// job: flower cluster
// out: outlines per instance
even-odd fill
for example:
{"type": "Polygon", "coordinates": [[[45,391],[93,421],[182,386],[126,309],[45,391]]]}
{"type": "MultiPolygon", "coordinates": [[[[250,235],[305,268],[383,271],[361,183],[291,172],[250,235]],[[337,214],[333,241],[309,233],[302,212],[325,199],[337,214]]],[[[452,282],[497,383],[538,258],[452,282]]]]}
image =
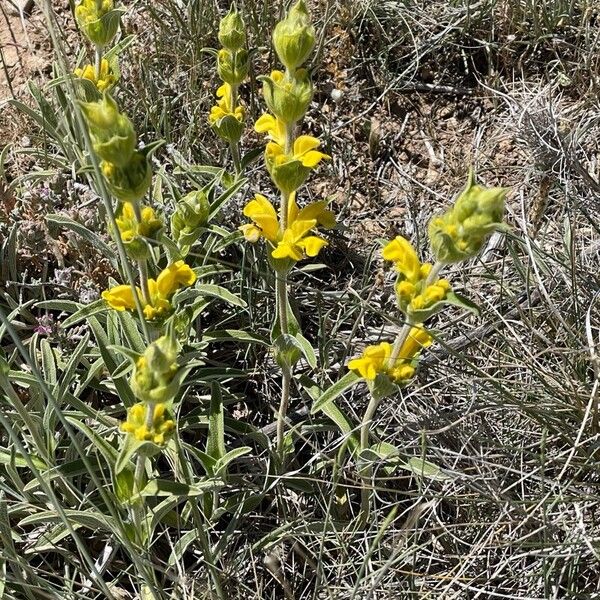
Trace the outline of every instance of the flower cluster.
{"type": "Polygon", "coordinates": [[[117,83],[117,77],[108,60],[104,58],[100,62],[99,72],[96,72],[96,68],[94,65],[88,64],[81,68],[76,68],[73,73],[76,77],[90,81],[97,89],[100,92],[108,91],[117,83]]]}
{"type": "Polygon", "coordinates": [[[163,223],[161,219],[157,217],[154,210],[148,206],[140,208],[130,202],[125,202],[121,206],[116,216],[116,222],[119,233],[129,256],[135,259],[147,259],[148,251],[146,240],[156,238],[158,233],[163,227],[163,223]]]}
{"type": "Polygon", "coordinates": [[[290,194],[296,191],[304,182],[312,170],[324,159],[328,159],[331,157],[319,151],[320,142],[317,138],[307,135],[300,135],[289,145],[287,138],[289,126],[279,117],[275,117],[269,114],[263,114],[255,124],[255,130],[260,133],[265,133],[270,141],[266,144],[265,153],[265,160],[267,168],[274,182],[282,192],[290,194]]]}
{"type": "Polygon", "coordinates": [[[176,342],[168,336],[163,336],[148,346],[143,355],[139,356],[135,362],[131,383],[131,387],[134,394],[140,401],[153,404],[172,400],[178,391],[179,385],[175,377],[178,371],[177,356],[178,348],[176,342]]]}
{"type": "Polygon", "coordinates": [[[175,429],[175,425],[174,421],[170,416],[164,403],[159,403],[153,406],[151,418],[148,418],[148,408],[142,401],[130,407],[127,412],[127,420],[121,424],[121,430],[126,433],[130,434],[136,440],[141,442],[146,441],[150,441],[159,446],[164,446],[175,429]]]}
{"type": "Polygon", "coordinates": [[[433,253],[441,263],[451,263],[460,262],[472,257],[478,253],[488,235],[496,230],[502,229],[502,221],[507,188],[484,188],[476,183],[474,172],[471,171],[465,188],[458,197],[453,207],[442,214],[433,218],[429,225],[429,235],[433,253]]]}
{"type": "Polygon", "coordinates": [[[104,92],[102,99],[95,102],[80,102],[88,128],[94,151],[101,160],[101,168],[110,191],[119,201],[124,202],[138,203],[145,195],[151,184],[152,173],[146,152],[137,150],[137,137],[132,124],[128,117],[120,112],[116,103],[108,93],[104,92]]]}
{"type": "MultiPolygon", "coordinates": [[[[105,47],[109,45],[117,33],[120,25],[120,18],[122,10],[115,8],[113,0],[82,0],[75,8],[75,17],[80,29],[84,35],[95,47],[96,59],[94,65],[88,64],[74,70],[75,77],[92,83],[92,96],[94,100],[100,94],[111,89],[116,83],[118,79],[118,68],[115,54],[110,61],[102,57],[105,47]]],[[[84,97],[88,96],[84,92],[84,97]]]]}
{"type": "MultiPolygon", "coordinates": [[[[149,321],[155,321],[162,320],[172,312],[171,296],[180,288],[193,285],[196,279],[196,275],[189,266],[182,261],[177,261],[163,270],[156,279],[148,279],[149,301],[145,300],[142,292],[137,286],[135,292],[143,308],[145,318],[149,321]]],[[[102,297],[110,307],[118,311],[135,310],[136,306],[133,288],[129,285],[119,285],[103,292],[102,297]]]]}
{"type": "Polygon", "coordinates": [[[421,263],[413,246],[405,238],[398,236],[384,247],[382,254],[384,259],[393,262],[398,275],[395,289],[399,306],[404,314],[411,315],[417,311],[428,309],[435,304],[444,300],[451,289],[450,283],[446,280],[435,277],[431,278],[431,272],[433,265],[429,263],[421,263]]]}
{"type": "Polygon", "coordinates": [[[432,338],[428,332],[419,325],[411,329],[406,339],[402,345],[396,357],[392,357],[393,351],[392,344],[385,342],[367,347],[359,358],[352,359],[348,364],[348,368],[356,372],[367,381],[374,381],[378,375],[385,375],[393,382],[398,385],[404,384],[414,376],[416,367],[416,359],[420,351],[431,344],[432,338]]]}
{"type": "Polygon", "coordinates": [[[322,247],[328,243],[323,239],[311,233],[319,226],[328,229],[334,227],[336,223],[332,212],[326,208],[327,203],[323,201],[314,202],[299,210],[295,198],[295,192],[289,198],[287,222],[287,227],[282,230],[274,207],[268,199],[259,194],[245,206],[243,214],[251,219],[252,223],[245,224],[240,227],[246,239],[251,242],[255,242],[262,238],[266,239],[272,247],[271,255],[275,258],[298,261],[304,258],[317,256],[322,247]]]}
{"type": "Polygon", "coordinates": [[[252,243],[263,237],[271,245],[271,256],[276,259],[295,262],[308,257],[315,257],[326,244],[324,239],[314,234],[317,227],[332,228],[336,223],[332,212],[327,209],[327,201],[313,202],[299,209],[296,199],[296,192],[321,161],[331,157],[318,150],[321,141],[307,134],[295,137],[295,124],[304,117],[313,95],[313,86],[307,70],[301,67],[314,48],[315,34],[304,0],[299,0],[290,10],[286,17],[275,28],[273,35],[273,44],[280,60],[285,67],[285,72],[274,70],[270,76],[260,78],[263,83],[263,95],[269,112],[262,115],[255,123],[255,131],[266,135],[267,139],[264,156],[267,169],[274,183],[282,194],[282,204],[279,217],[275,208],[263,195],[258,194],[245,206],[243,214],[252,220],[240,227],[246,239],[252,243]]]}
{"type": "Polygon", "coordinates": [[[115,9],[113,0],[82,0],[75,8],[75,17],[78,25],[85,37],[93,44],[98,47],[108,46],[118,31],[121,11],[115,9]]]}
{"type": "Polygon", "coordinates": [[[208,119],[209,123],[221,138],[234,144],[239,143],[244,127],[245,110],[238,102],[238,88],[247,76],[249,67],[248,52],[244,47],[246,39],[243,20],[237,11],[232,7],[230,11],[220,22],[218,38],[223,47],[217,53],[217,72],[223,83],[218,89],[216,94],[218,99],[216,105],[212,107],[208,119]]]}

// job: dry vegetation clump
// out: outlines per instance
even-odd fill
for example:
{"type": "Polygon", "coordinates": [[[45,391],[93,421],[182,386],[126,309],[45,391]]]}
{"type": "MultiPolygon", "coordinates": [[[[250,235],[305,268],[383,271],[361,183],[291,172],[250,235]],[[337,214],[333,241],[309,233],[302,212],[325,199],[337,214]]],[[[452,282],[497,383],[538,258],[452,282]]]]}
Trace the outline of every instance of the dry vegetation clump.
{"type": "MultiPolygon", "coordinates": [[[[318,372],[302,358],[288,420],[295,433],[294,459],[287,473],[278,473],[269,452],[282,385],[276,360],[263,348],[276,314],[271,293],[276,281],[259,248],[233,244],[229,234],[245,221],[241,207],[271,184],[260,159],[246,166],[246,183],[229,198],[206,245],[195,245],[188,255],[213,283],[240,298],[245,307],[207,303],[195,316],[193,332],[199,345],[185,355],[195,369],[179,409],[178,421],[194,478],[201,478],[212,383],[222,384],[227,449],[252,448],[230,467],[221,511],[205,528],[227,598],[361,599],[450,598],[576,599],[600,597],[598,542],[599,537],[600,251],[600,12],[592,0],[526,0],[434,1],[315,0],[309,3],[318,38],[311,64],[316,93],[301,126],[333,159],[312,178],[305,200],[328,198],[340,224],[325,235],[329,245],[312,262],[302,263],[289,277],[293,310],[317,356],[318,372]],[[374,438],[399,450],[393,459],[373,464],[373,504],[367,524],[357,522],[363,480],[352,461],[342,461],[344,437],[323,414],[309,414],[315,392],[341,379],[348,361],[363,347],[394,336],[403,324],[396,307],[392,274],[381,258],[381,241],[404,235],[426,256],[428,223],[461,189],[471,163],[486,186],[510,186],[507,207],[508,234],[493,233],[476,259],[447,269],[454,288],[480,306],[479,318],[456,306],[429,322],[436,344],[424,353],[414,383],[382,401],[371,427],[374,438]],[[205,343],[202,336],[211,330],[252,332],[256,339],[205,343]]],[[[166,492],[147,502],[163,518],[152,547],[135,562],[113,532],[122,526],[96,491],[112,487],[100,453],[91,448],[86,426],[113,445],[123,411],[116,398],[132,367],[125,361],[105,366],[112,347],[139,342],[129,320],[109,319],[106,339],[98,339],[99,293],[120,279],[117,260],[105,251],[111,239],[100,197],[88,178],[91,167],[61,83],[61,64],[82,62],[81,44],[67,3],[47,3],[61,43],[51,56],[47,17],[38,5],[18,18],[11,0],[0,0],[0,317],[0,361],[6,355],[17,396],[47,433],[46,448],[56,459],[56,469],[36,478],[21,454],[15,399],[4,383],[0,397],[0,598],[137,598],[139,568],[159,572],[158,598],[213,598],[215,593],[193,506],[166,492]],[[85,318],[72,320],[75,305],[92,307],[85,318]],[[66,435],[62,419],[84,423],[66,435]],[[43,373],[46,387],[36,386],[32,366],[43,373]],[[48,390],[60,400],[60,409],[43,400],[48,390]],[[21,342],[32,358],[30,365],[19,354],[21,342]]],[[[152,157],[153,180],[150,196],[158,215],[168,222],[185,193],[206,186],[212,202],[232,183],[205,169],[228,162],[228,149],[207,125],[218,81],[208,47],[218,47],[217,24],[228,8],[223,2],[140,0],[122,16],[119,106],[131,117],[142,145],[165,140],[152,157]]],[[[238,5],[246,22],[252,67],[240,90],[250,124],[265,110],[257,78],[278,64],[269,37],[286,6],[248,0],[238,5]]],[[[354,423],[360,423],[370,396],[359,385],[336,400],[354,423]]],[[[185,470],[177,453],[160,455],[154,466],[161,479],[185,470]]],[[[242,154],[263,146],[263,140],[249,126],[241,142],[242,154]]],[[[203,493],[196,505],[210,513],[203,493]]]]}

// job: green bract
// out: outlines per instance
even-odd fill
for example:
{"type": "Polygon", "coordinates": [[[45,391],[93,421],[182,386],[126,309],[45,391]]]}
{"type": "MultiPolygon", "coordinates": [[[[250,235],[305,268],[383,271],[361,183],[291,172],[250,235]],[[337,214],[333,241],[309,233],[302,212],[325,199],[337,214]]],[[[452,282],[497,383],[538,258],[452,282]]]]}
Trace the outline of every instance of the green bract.
{"type": "Polygon", "coordinates": [[[210,206],[207,196],[203,191],[195,191],[189,193],[179,201],[176,209],[171,218],[171,229],[173,237],[178,244],[183,245],[191,245],[197,238],[199,233],[198,229],[206,225],[208,221],[210,206]]]}
{"type": "Polygon", "coordinates": [[[234,10],[233,5],[229,12],[220,22],[218,36],[219,41],[223,47],[231,51],[235,51],[240,49],[244,46],[246,39],[246,35],[244,29],[244,24],[242,19],[238,12],[234,10]]]}
{"type": "Polygon", "coordinates": [[[219,77],[225,82],[233,86],[238,86],[247,76],[249,67],[248,58],[248,52],[244,49],[233,52],[223,49],[218,52],[217,59],[217,69],[219,77]]]}
{"type": "Polygon", "coordinates": [[[301,119],[306,112],[313,96],[313,87],[307,69],[298,69],[291,78],[278,71],[273,71],[269,77],[262,77],[263,85],[263,96],[270,111],[284,123],[292,123],[301,119]]]}
{"type": "Polygon", "coordinates": [[[113,0],[102,0],[100,3],[95,0],[82,0],[75,9],[75,18],[83,34],[94,44],[101,47],[108,45],[119,30],[121,10],[115,10],[113,0]]]}
{"type": "Polygon", "coordinates": [[[142,402],[155,403],[162,403],[172,401],[178,390],[180,383],[175,376],[178,371],[177,357],[178,351],[177,345],[174,340],[167,336],[163,336],[149,345],[144,353],[134,362],[134,369],[131,379],[131,388],[135,396],[142,402]]]}
{"type": "Polygon", "coordinates": [[[131,156],[129,162],[123,166],[119,166],[107,161],[102,162],[101,167],[111,193],[118,199],[123,202],[130,202],[134,203],[140,201],[144,196],[151,185],[152,171],[146,156],[142,151],[135,151],[131,156]]]}
{"type": "Polygon", "coordinates": [[[103,160],[118,166],[124,166],[129,162],[136,146],[137,140],[133,125],[126,115],[119,112],[117,105],[108,93],[104,93],[102,100],[95,102],[84,102],[80,103],[88,128],[94,151],[103,160]]]}
{"type": "Polygon", "coordinates": [[[310,21],[310,17],[304,0],[299,0],[290,10],[286,18],[277,24],[273,33],[273,44],[281,62],[292,72],[306,61],[315,46],[315,31],[310,21]]]}

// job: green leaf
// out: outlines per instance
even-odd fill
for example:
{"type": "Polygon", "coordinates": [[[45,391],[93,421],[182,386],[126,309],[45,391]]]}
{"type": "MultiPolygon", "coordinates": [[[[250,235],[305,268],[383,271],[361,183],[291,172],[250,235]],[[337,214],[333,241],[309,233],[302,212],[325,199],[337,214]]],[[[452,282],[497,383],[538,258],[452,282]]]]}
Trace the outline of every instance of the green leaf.
{"type": "Polygon", "coordinates": [[[481,313],[479,306],[467,298],[460,294],[451,291],[446,295],[445,303],[463,308],[470,312],[479,317],[481,313]]]}
{"type": "Polygon", "coordinates": [[[217,198],[211,203],[209,218],[210,221],[216,216],[226,202],[242,188],[246,184],[247,180],[246,178],[240,178],[217,198]]]}
{"type": "Polygon", "coordinates": [[[128,465],[118,473],[113,473],[112,482],[113,480],[113,487],[115,495],[121,504],[129,504],[134,496],[135,488],[135,481],[134,470],[128,465]]]}
{"type": "Polygon", "coordinates": [[[211,399],[209,412],[208,429],[208,434],[206,448],[206,454],[217,460],[221,459],[226,453],[224,435],[224,411],[220,386],[216,381],[211,384],[211,399]]]}
{"type": "Polygon", "coordinates": [[[357,374],[350,370],[345,376],[327,389],[313,404],[311,410],[311,414],[315,414],[320,411],[324,411],[324,409],[327,405],[353,386],[361,379],[357,374]]]}
{"type": "Polygon", "coordinates": [[[302,353],[310,367],[315,370],[317,366],[317,360],[316,355],[314,349],[308,340],[300,333],[295,336],[299,343],[302,353]]]}
{"type": "Polygon", "coordinates": [[[242,456],[251,452],[252,448],[245,446],[236,448],[228,452],[221,458],[216,462],[214,469],[216,475],[219,476],[221,471],[226,469],[231,462],[242,456]]]}
{"type": "Polygon", "coordinates": [[[302,355],[302,349],[299,341],[293,335],[287,334],[281,334],[273,342],[272,347],[275,360],[281,369],[290,370],[298,361],[302,355]]]}
{"type": "Polygon", "coordinates": [[[113,250],[95,233],[90,230],[80,223],[64,215],[56,214],[47,214],[46,219],[50,222],[70,230],[78,234],[93,246],[101,250],[104,255],[114,264],[116,264],[116,256],[113,250]]]}
{"type": "Polygon", "coordinates": [[[267,339],[263,337],[246,331],[233,329],[227,329],[223,330],[213,330],[203,334],[202,341],[207,342],[226,342],[258,344],[264,346],[269,346],[271,345],[267,339]]]}
{"type": "Polygon", "coordinates": [[[189,497],[200,496],[219,489],[223,487],[223,483],[215,480],[208,480],[191,485],[170,480],[156,479],[150,480],[141,492],[141,496],[146,497],[170,496],[189,497]]]}
{"type": "Polygon", "coordinates": [[[158,454],[162,450],[159,446],[149,441],[141,441],[137,440],[131,435],[126,435],[124,439],[123,445],[120,450],[114,467],[115,475],[119,475],[123,470],[129,467],[132,459],[136,453],[142,454],[148,457],[158,454]]]}
{"type": "Polygon", "coordinates": [[[68,311],[64,308],[60,309],[69,312],[74,312],[61,323],[62,328],[67,328],[86,320],[90,317],[106,310],[106,304],[103,299],[99,299],[89,304],[83,305],[74,302],[74,311],[68,311]]]}
{"type": "Polygon", "coordinates": [[[200,292],[203,295],[218,298],[232,305],[237,306],[245,309],[247,306],[246,302],[224,288],[220,286],[212,284],[197,284],[193,290],[200,292]]]}
{"type": "Polygon", "coordinates": [[[438,481],[442,481],[450,479],[452,477],[438,466],[419,457],[412,457],[405,463],[398,464],[399,467],[410,471],[417,476],[438,481]]]}

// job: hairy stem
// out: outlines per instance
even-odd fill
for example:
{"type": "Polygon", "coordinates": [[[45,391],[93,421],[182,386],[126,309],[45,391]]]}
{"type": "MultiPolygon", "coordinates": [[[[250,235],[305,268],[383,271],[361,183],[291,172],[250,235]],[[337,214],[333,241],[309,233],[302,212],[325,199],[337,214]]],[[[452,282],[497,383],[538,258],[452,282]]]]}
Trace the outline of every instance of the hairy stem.
{"type": "MultiPolygon", "coordinates": [[[[282,469],[284,464],[284,444],[285,424],[290,397],[290,389],[293,372],[293,367],[283,368],[282,377],[282,387],[280,404],[277,419],[277,453],[280,458],[282,469]]],[[[276,287],[278,314],[281,332],[282,335],[289,334],[288,309],[288,297],[287,272],[278,271],[276,274],[276,287]]],[[[280,212],[279,216],[281,232],[284,232],[288,225],[288,214],[289,210],[290,194],[282,191],[281,196],[280,212]]],[[[286,138],[285,149],[286,153],[290,153],[294,142],[294,123],[286,124],[286,138]]]]}
{"type": "MultiPolygon", "coordinates": [[[[239,139],[237,142],[229,141],[230,149],[236,175],[239,176],[241,173],[241,163],[240,154],[239,139]]],[[[232,84],[231,88],[230,101],[231,112],[235,114],[236,109],[238,104],[238,86],[232,84]]]]}
{"type": "Polygon", "coordinates": [[[99,45],[95,45],[95,72],[96,82],[100,79],[101,72],[101,68],[103,52],[103,47],[99,45]]]}
{"type": "Polygon", "coordinates": [[[285,428],[287,412],[289,405],[291,381],[292,372],[290,368],[284,368],[282,375],[282,390],[279,411],[277,417],[277,452],[283,464],[285,452],[284,443],[285,428]]]}

